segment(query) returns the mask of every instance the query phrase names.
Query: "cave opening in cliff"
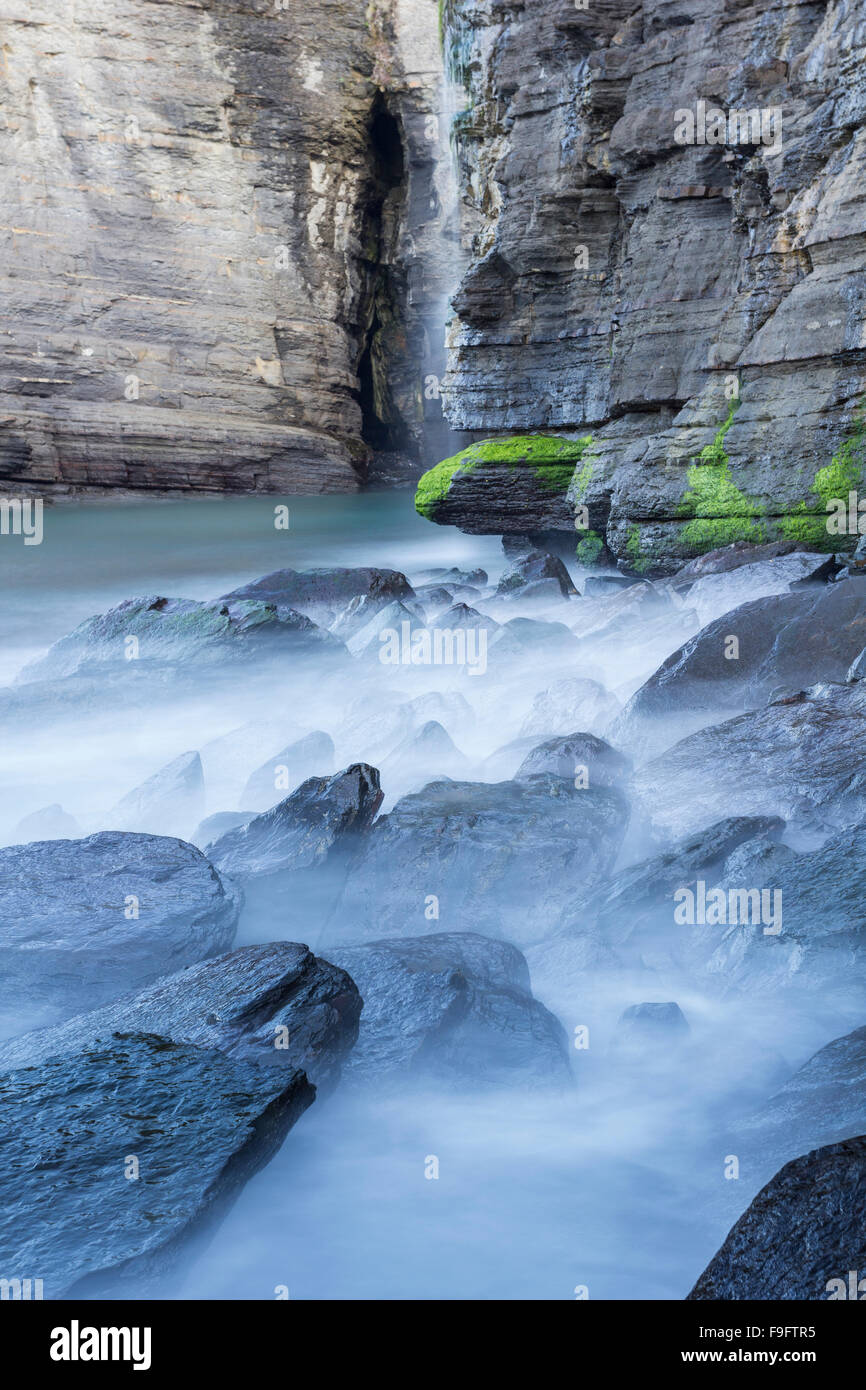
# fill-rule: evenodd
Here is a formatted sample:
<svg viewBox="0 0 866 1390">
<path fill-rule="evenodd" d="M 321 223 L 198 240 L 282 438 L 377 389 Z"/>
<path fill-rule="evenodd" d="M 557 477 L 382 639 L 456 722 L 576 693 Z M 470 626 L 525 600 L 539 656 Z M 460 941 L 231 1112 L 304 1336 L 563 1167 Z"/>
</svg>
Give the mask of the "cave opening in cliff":
<svg viewBox="0 0 866 1390">
<path fill-rule="evenodd" d="M 400 125 L 379 92 L 371 110 L 368 128 L 368 155 L 369 187 L 364 223 L 364 258 L 366 269 L 365 323 L 358 366 L 358 399 L 362 414 L 362 439 L 375 452 L 412 451 L 412 436 L 399 405 L 397 383 L 405 372 L 405 317 L 407 296 L 405 278 L 397 259 L 397 244 L 406 195 L 407 163 Z"/>
</svg>

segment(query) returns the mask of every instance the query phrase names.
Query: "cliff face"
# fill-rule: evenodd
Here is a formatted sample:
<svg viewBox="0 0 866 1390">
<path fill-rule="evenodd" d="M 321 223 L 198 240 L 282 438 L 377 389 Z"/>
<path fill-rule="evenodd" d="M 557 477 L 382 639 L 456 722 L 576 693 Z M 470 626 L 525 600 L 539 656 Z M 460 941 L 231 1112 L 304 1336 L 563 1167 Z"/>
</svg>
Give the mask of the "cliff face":
<svg viewBox="0 0 866 1390">
<path fill-rule="evenodd" d="M 42 0 L 6 0 L 0 121 L 3 274 L 2 371 L 0 375 L 0 478 L 6 490 L 109 487 L 304 492 L 354 489 L 372 449 L 401 449 L 435 462 L 442 405 L 423 396 L 424 373 L 441 375 L 442 306 L 459 273 L 459 255 L 449 254 L 441 50 L 436 0 L 101 0 L 57 6 Z"/>
<path fill-rule="evenodd" d="M 864 450 L 859 405 L 866 387 L 866 6 L 851 0 L 830 4 L 781 0 L 771 7 L 734 0 L 586 0 L 582 10 L 571 0 L 448 0 L 450 55 L 471 97 L 458 122 L 462 188 L 479 221 L 472 263 L 456 296 L 445 407 L 454 425 L 480 433 L 591 435 L 569 491 L 548 488 L 543 526 L 568 531 L 581 504 L 588 508 L 578 521 L 597 550 L 603 537 L 620 561 L 640 570 L 669 568 L 680 558 L 737 539 L 783 538 L 827 544 L 825 500 L 864 483 Z M 475 530 L 527 529 L 539 522 L 537 474 L 512 462 L 513 448 L 502 466 L 472 463 L 439 480 L 425 514 Z M 682 110 L 700 119 L 703 111 L 758 111 L 764 126 L 695 126 L 726 143 L 683 143 Z"/>
</svg>

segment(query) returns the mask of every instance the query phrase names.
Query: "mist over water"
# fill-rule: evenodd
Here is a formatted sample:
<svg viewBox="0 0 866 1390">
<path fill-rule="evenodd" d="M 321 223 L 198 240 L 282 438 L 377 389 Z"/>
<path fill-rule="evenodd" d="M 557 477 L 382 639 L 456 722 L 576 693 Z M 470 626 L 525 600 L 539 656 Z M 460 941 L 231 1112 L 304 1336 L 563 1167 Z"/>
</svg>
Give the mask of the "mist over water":
<svg viewBox="0 0 866 1390">
<path fill-rule="evenodd" d="M 570 1039 L 579 1025 L 591 1028 L 592 1048 L 572 1053 L 573 1090 L 339 1092 L 308 1110 L 272 1163 L 250 1182 L 210 1244 L 189 1269 L 177 1297 L 270 1298 L 284 1284 L 293 1298 L 572 1298 L 580 1285 L 594 1298 L 682 1298 L 755 1190 L 724 1181 L 720 1135 L 741 1110 L 774 1090 L 791 1069 L 843 1028 L 815 1005 L 726 999 L 663 967 L 637 974 L 565 970 L 554 944 L 527 948 L 534 994 L 558 1016 Z M 77 819 L 84 834 L 110 827 L 110 810 L 125 793 L 186 750 L 202 754 L 206 814 L 242 810 L 248 776 L 289 743 L 314 729 L 329 733 L 337 750 L 332 771 L 363 760 L 381 769 L 386 812 L 396 799 L 439 776 L 495 783 L 513 776 L 529 745 L 576 729 L 565 709 L 557 726 L 527 729 L 537 697 L 558 682 L 579 677 L 597 681 L 614 703 L 598 715 L 597 730 L 690 631 L 688 616 L 676 613 L 651 629 L 639 622 L 610 642 L 581 637 L 578 656 L 552 633 L 544 648 L 491 658 L 477 677 L 449 666 L 384 666 L 375 652 L 349 668 L 307 657 L 285 668 L 214 683 L 206 673 L 183 694 L 130 710 L 107 707 L 12 728 L 4 742 L 0 839 L 13 844 L 19 819 L 53 802 Z M 415 515 L 409 493 L 290 499 L 291 530 L 274 530 L 275 498 L 56 507 L 45 514 L 45 541 L 39 549 L 0 549 L 0 578 L 7 598 L 0 675 L 4 684 L 84 619 L 140 594 L 210 600 L 278 568 L 372 565 L 399 570 L 417 587 L 435 567 L 485 568 L 493 585 L 507 565 L 498 540 L 431 526 Z M 688 1043 L 625 1063 L 613 1047 L 616 1021 L 629 1004 L 677 1000 L 692 1027 Z M 521 615 L 580 627 L 581 601 L 507 602 L 490 596 L 465 600 L 498 623 Z M 445 727 L 460 757 L 443 768 L 413 749 L 412 732 L 433 719 Z M 297 902 L 285 904 L 283 937 L 318 947 L 325 924 Z M 273 923 L 246 912 L 235 944 L 274 938 Z M 632 825 L 619 861 L 626 864 L 648 852 L 645 826 Z M 429 1155 L 439 1158 L 439 1179 L 424 1178 Z M 405 935 L 429 930 L 420 911 Z M 351 906 L 344 908 L 343 934 L 351 940 Z M 536 904 L 541 937 L 547 908 Z M 719 804 L 718 818 L 739 808 Z"/>
</svg>

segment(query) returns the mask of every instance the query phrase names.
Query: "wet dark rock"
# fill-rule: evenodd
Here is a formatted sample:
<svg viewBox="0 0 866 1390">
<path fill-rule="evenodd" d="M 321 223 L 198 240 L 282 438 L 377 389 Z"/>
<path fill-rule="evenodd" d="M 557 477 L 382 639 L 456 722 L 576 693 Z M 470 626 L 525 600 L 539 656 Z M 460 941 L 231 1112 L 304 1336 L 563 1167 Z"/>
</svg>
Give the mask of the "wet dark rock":
<svg viewBox="0 0 866 1390">
<path fill-rule="evenodd" d="M 736 805 L 744 815 L 777 815 L 808 833 L 826 835 L 866 819 L 866 776 L 852 750 L 859 748 L 866 733 L 866 687 L 860 682 L 850 685 L 820 685 L 798 695 L 694 733 L 636 772 L 633 784 L 635 795 L 660 833 L 677 837 L 691 833 L 719 816 L 727 806 Z"/>
<path fill-rule="evenodd" d="M 724 614 L 731 614 L 745 604 L 764 597 L 810 588 L 811 596 L 815 596 L 815 585 L 827 583 L 839 569 L 834 557 L 806 552 L 794 552 L 777 558 L 753 563 L 719 574 L 711 574 L 700 578 L 687 590 L 686 603 L 695 610 L 702 628 Z"/>
<path fill-rule="evenodd" d="M 469 1087 L 499 1085 L 533 1086 L 567 1083 L 570 1079 L 567 1037 L 556 1018 L 532 996 L 526 962 L 515 946 L 475 934 L 454 932 L 416 938 L 379 941 L 366 945 L 328 947 L 327 956 L 349 973 L 365 1001 L 359 1038 L 344 1070 L 347 1082 L 364 1082 L 378 1087 L 390 1081 L 450 1082 Z"/>
<path fill-rule="evenodd" d="M 426 606 L 435 609 L 440 609 L 448 607 L 453 603 L 453 591 L 439 584 L 429 584 L 416 587 L 416 598 Z"/>
<path fill-rule="evenodd" d="M 465 603 L 456 603 L 438 616 L 437 625 L 440 629 L 460 630 L 479 629 L 486 629 L 491 636 L 499 627 L 499 623 Z"/>
<path fill-rule="evenodd" d="M 323 865 L 339 848 L 368 831 L 382 801 L 378 770 L 365 764 L 356 764 L 330 777 L 311 777 L 279 804 L 238 829 L 229 832 L 209 847 L 210 858 L 220 869 L 238 879 L 305 869 Z"/>
<path fill-rule="evenodd" d="M 336 1086 L 342 1064 L 356 1041 L 361 1004 L 357 989 L 343 970 L 314 956 L 306 945 L 282 941 L 243 947 L 161 978 L 141 991 L 47 1029 L 40 1029 L 0 1044 L 0 1070 L 37 1066 L 56 1056 L 70 1056 L 111 1040 L 112 1034 L 134 1032 L 221 1052 L 236 1060 L 303 1072 L 322 1094 Z"/>
<path fill-rule="evenodd" d="M 651 756 L 673 740 L 725 715 L 756 708 L 779 690 L 798 691 L 819 681 L 843 681 L 866 639 L 866 590 L 851 580 L 838 585 L 803 588 L 791 593 L 755 599 L 712 621 L 667 660 L 633 696 L 610 731 L 613 739 Z M 779 563 L 790 563 L 800 558 L 792 555 Z"/>
<path fill-rule="evenodd" d="M 4 1219 L 0 1242 L 0 1264 L 6 1277 L 42 1277 L 45 1297 L 151 1297 L 162 1292 L 224 1215 L 246 1182 L 275 1155 L 292 1126 L 313 1100 L 315 1092 L 301 1071 L 261 1066 L 207 1048 L 174 1043 L 158 1036 L 129 1033 L 112 1035 L 80 1053 L 56 1056 L 37 1067 L 25 1067 L 0 1074 L 0 1102 L 7 1139 L 0 1180 Z M 131 1161 L 137 1162 L 137 1176 L 130 1177 Z"/>
<path fill-rule="evenodd" d="M 414 592 L 405 575 L 393 570 L 363 567 L 353 568 L 330 567 L 298 571 L 290 569 L 279 570 L 241 587 L 224 596 L 223 600 L 251 600 L 301 612 L 340 609 L 357 597 L 388 602 L 414 597 Z"/>
<path fill-rule="evenodd" d="M 605 741 L 591 734 L 579 732 L 570 735 L 557 737 L 535 746 L 522 761 L 514 775 L 518 779 L 538 773 L 546 773 L 574 780 L 586 778 L 585 785 L 602 787 L 623 786 L 628 780 L 632 767 L 631 761 Z"/>
<path fill-rule="evenodd" d="M 605 597 L 631 587 L 641 582 L 638 577 L 615 574 L 598 576 L 587 575 L 583 582 L 583 596 L 589 598 Z"/>
<path fill-rule="evenodd" d="M 533 775 L 522 780 L 492 784 L 437 780 L 419 792 L 404 797 L 374 827 L 353 869 L 346 890 L 325 930 L 323 942 L 356 942 L 437 930 L 432 924 L 440 920 L 456 931 L 472 931 L 524 945 L 549 933 L 548 924 L 574 895 L 609 872 L 623 837 L 630 813 L 622 793 L 608 788 L 575 789 L 572 782 L 548 775 Z"/>
<path fill-rule="evenodd" d="M 14 843 L 24 844 L 34 841 L 60 839 L 77 839 L 82 837 L 82 830 L 75 818 L 64 811 L 60 804 L 53 804 L 33 812 L 19 821 L 13 833 Z"/>
<path fill-rule="evenodd" d="M 502 576 L 497 587 L 497 595 L 502 596 L 523 596 L 541 582 L 552 581 L 553 592 L 565 597 L 575 596 L 577 591 L 565 565 L 559 557 L 537 550 L 533 550 L 516 558 Z"/>
<path fill-rule="evenodd" d="M 106 828 L 150 834 L 188 835 L 191 829 L 201 819 L 205 793 L 203 771 L 199 752 L 191 751 L 177 757 L 123 797 L 102 819 Z"/>
<path fill-rule="evenodd" d="M 696 557 L 679 568 L 671 582 L 677 588 L 685 581 L 692 583 L 708 575 L 731 573 L 740 568 L 796 552 L 797 546 L 795 541 L 776 541 L 763 544 L 754 544 L 744 541 L 739 541 Z"/>
<path fill-rule="evenodd" d="M 462 570 L 455 566 L 453 567 L 440 567 L 425 571 L 423 577 L 427 582 L 450 587 L 459 586 L 485 587 L 488 582 L 488 574 L 483 568 L 475 568 L 471 570 Z M 421 589 L 416 585 L 416 593 L 421 594 Z"/>
<path fill-rule="evenodd" d="M 333 768 L 335 753 L 333 741 L 326 732 L 314 731 L 291 744 L 276 754 L 251 775 L 241 797 L 241 804 L 252 806 L 259 810 L 269 809 L 311 776 L 330 774 Z"/>
<path fill-rule="evenodd" d="M 687 1297 L 693 1300 L 825 1300 L 831 1298 L 862 1297 L 855 1285 L 866 1267 L 866 1226 L 863 1215 L 866 1204 L 866 1136 L 857 1136 L 806 1153 L 785 1165 L 760 1192 L 732 1230 Z M 849 1288 L 848 1273 L 855 1270 L 853 1293 Z"/>
<path fill-rule="evenodd" d="M 64 1018 L 144 986 L 158 977 L 228 950 L 234 938 L 240 905 L 238 890 L 222 877 L 198 849 L 179 840 L 158 836 L 105 832 L 81 840 L 40 842 L 0 850 L 0 1010 L 16 1024 L 13 1031 Z"/>
</svg>

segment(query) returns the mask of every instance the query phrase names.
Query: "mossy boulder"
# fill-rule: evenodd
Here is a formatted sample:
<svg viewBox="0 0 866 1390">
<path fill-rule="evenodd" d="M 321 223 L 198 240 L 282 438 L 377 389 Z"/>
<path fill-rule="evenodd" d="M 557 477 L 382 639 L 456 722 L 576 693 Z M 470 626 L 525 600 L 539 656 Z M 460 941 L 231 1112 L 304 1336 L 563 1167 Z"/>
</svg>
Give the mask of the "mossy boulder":
<svg viewBox="0 0 866 1390">
<path fill-rule="evenodd" d="M 425 473 L 418 482 L 415 501 L 416 510 L 427 519 L 442 524 L 453 524 L 473 534 L 511 534 L 550 531 L 574 532 L 574 508 L 568 498 L 569 487 L 591 441 L 590 437 L 572 438 L 543 435 L 524 435 L 479 441 Z"/>
</svg>

